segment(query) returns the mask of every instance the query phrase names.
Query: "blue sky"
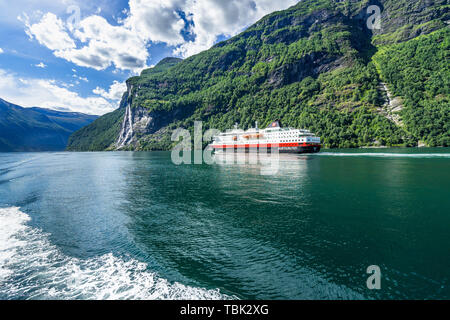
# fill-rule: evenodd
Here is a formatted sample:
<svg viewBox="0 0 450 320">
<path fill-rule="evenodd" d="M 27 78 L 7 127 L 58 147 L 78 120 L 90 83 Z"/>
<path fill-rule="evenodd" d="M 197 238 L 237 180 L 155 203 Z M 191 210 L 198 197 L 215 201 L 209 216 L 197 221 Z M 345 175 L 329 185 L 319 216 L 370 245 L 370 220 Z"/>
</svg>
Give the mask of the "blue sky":
<svg viewBox="0 0 450 320">
<path fill-rule="evenodd" d="M 68 0 L 43 0 L 39 1 L 25 0 L 6 1 L 0 0 L 0 98 L 25 107 L 37 106 L 47 108 L 97 114 L 103 114 L 116 109 L 121 96 L 125 90 L 125 82 L 129 77 L 139 74 L 143 69 L 151 67 L 167 56 L 187 57 L 207 49 L 219 41 L 235 35 L 265 15 L 274 11 L 285 9 L 294 4 L 296 0 L 106 0 L 90 1 Z"/>
</svg>

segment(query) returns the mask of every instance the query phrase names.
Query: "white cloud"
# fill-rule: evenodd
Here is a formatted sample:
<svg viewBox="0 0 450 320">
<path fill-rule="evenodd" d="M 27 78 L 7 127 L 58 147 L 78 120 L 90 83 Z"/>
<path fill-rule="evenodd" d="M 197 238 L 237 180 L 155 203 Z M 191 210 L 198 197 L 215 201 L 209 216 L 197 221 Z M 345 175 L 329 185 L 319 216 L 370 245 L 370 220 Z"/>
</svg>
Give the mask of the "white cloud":
<svg viewBox="0 0 450 320">
<path fill-rule="evenodd" d="M 124 93 L 127 89 L 126 85 L 124 82 L 114 81 L 112 85 L 110 86 L 109 91 L 104 90 L 103 88 L 98 87 L 92 91 L 94 93 L 101 96 L 106 99 L 115 101 L 119 101 L 122 97 Z"/>
<path fill-rule="evenodd" d="M 178 48 L 174 50 L 174 54 L 187 57 L 200 52 L 209 48 L 215 44 L 219 36 L 223 35 L 227 37 L 233 36 L 271 12 L 285 9 L 297 3 L 299 0 L 280 0 L 276 1 L 270 0 L 229 0 L 225 1 L 219 0 L 187 0 L 186 3 L 185 11 L 193 22 L 192 32 L 196 37 L 194 41 L 185 43 Z"/>
<path fill-rule="evenodd" d="M 128 18 L 124 21 L 126 27 L 134 32 L 140 34 L 145 41 L 163 42 L 169 45 L 178 45 L 184 43 L 184 39 L 181 32 L 185 26 L 185 22 L 176 11 L 182 9 L 185 4 L 186 0 L 154 0 L 150 1 L 144 0 L 130 0 L 129 5 L 130 9 L 128 14 Z"/>
<path fill-rule="evenodd" d="M 101 115 L 113 111 L 117 106 L 117 102 L 111 102 L 102 97 L 92 95 L 87 97 L 82 97 L 77 93 L 69 90 L 66 84 L 51 80 L 32 78 L 21 78 L 16 75 L 0 69 L 0 97 L 10 102 L 25 107 L 31 107 L 35 106 L 52 109 L 63 110 L 69 110 L 74 112 L 78 112 Z"/>
<path fill-rule="evenodd" d="M 41 63 L 35 65 L 36 67 L 41 68 L 46 68 L 47 67 L 43 62 L 39 62 Z"/>
<path fill-rule="evenodd" d="M 74 73 L 73 78 L 74 78 L 78 79 L 87 83 L 88 82 L 89 82 L 88 78 L 86 77 L 79 76 L 75 74 Z"/>
<path fill-rule="evenodd" d="M 1 47 L 0 50 L 0 54 L 4 53 L 3 49 Z"/>
<path fill-rule="evenodd" d="M 117 25 L 111 24 L 97 12 L 84 18 L 79 24 L 79 28 L 74 31 L 53 13 L 46 13 L 35 23 L 30 23 L 26 14 L 22 20 L 26 26 L 25 30 L 31 39 L 35 39 L 41 44 L 52 50 L 55 56 L 68 60 L 79 66 L 88 67 L 98 70 L 103 70 L 111 66 L 121 70 L 129 70 L 136 73 L 147 67 L 147 61 L 149 57 L 148 48 L 151 44 L 160 42 L 174 47 L 173 53 L 179 56 L 186 57 L 207 49 L 214 45 L 221 35 L 228 37 L 235 35 L 265 15 L 276 10 L 285 9 L 299 1 L 296 0 L 144 0 L 129 0 L 129 10 L 125 10 L 126 18 L 117 21 Z M 190 30 L 195 40 L 186 42 L 182 34 L 187 24 L 179 12 L 183 12 L 190 25 Z"/>
<path fill-rule="evenodd" d="M 91 16 L 80 21 L 80 28 L 74 32 L 74 36 L 82 42 L 81 48 L 77 49 L 72 49 L 56 52 L 55 55 L 71 61 L 80 66 L 93 68 L 97 70 L 104 70 L 113 64 L 116 68 L 124 70 L 131 70 L 138 72 L 144 68 L 148 57 L 148 53 L 145 41 L 143 41 L 140 35 L 127 28 L 120 26 L 112 26 L 103 17 L 97 16 Z"/>
<path fill-rule="evenodd" d="M 55 14 L 51 13 L 46 13 L 38 23 L 34 24 L 30 24 L 28 16 L 25 15 L 22 19 L 26 26 L 26 32 L 31 39 L 35 38 L 39 43 L 45 46 L 51 50 L 59 51 L 63 50 L 72 49 L 76 47 L 74 40 L 70 37 L 64 24 Z"/>
<path fill-rule="evenodd" d="M 74 63 L 79 66 L 88 67 L 98 70 L 103 70 L 112 65 L 119 69 L 126 70 L 130 70 L 137 73 L 146 67 L 146 62 L 148 57 L 147 44 L 141 35 L 127 27 L 123 26 L 114 26 L 108 23 L 103 17 L 96 15 L 89 16 L 81 21 L 78 29 L 71 32 L 61 20 L 51 13 L 46 13 L 40 21 L 34 24 L 29 23 L 28 17 L 23 17 L 26 27 L 26 32 L 31 39 L 35 39 L 41 44 L 53 51 L 54 55 Z M 76 42 L 81 43 L 77 48 Z"/>
</svg>

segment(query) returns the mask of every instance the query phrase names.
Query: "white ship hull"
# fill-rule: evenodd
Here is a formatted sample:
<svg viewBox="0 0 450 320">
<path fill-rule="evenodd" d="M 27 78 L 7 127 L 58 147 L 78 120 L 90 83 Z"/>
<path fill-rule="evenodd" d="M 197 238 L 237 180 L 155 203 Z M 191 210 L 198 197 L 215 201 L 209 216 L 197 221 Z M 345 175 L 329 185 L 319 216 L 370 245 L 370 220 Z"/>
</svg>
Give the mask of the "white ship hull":
<svg viewBox="0 0 450 320">
<path fill-rule="evenodd" d="M 320 151 L 321 147 L 320 138 L 315 136 L 309 131 L 300 129 L 282 128 L 279 121 L 275 121 L 266 129 L 260 130 L 257 128 L 250 129 L 246 131 L 236 129 L 218 135 L 214 138 L 214 142 L 209 146 L 217 152 L 259 152 L 270 153 L 274 152 L 285 153 L 316 153 Z"/>
</svg>

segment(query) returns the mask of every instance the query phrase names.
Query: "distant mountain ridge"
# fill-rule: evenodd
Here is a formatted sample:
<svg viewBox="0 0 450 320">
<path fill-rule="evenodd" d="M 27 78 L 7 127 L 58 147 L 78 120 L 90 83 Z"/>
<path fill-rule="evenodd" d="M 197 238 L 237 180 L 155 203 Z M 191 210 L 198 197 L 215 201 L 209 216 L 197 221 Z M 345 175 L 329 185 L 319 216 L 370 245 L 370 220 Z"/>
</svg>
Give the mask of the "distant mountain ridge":
<svg viewBox="0 0 450 320">
<path fill-rule="evenodd" d="M 140 76 L 128 79 L 126 92 L 118 110 L 99 119 L 71 136 L 68 146 L 68 150 L 166 150 L 172 148 L 171 133 L 175 128 L 182 127 L 192 131 L 194 121 L 201 120 L 204 128 L 229 129 L 237 122 L 245 130 L 258 121 L 262 127 L 280 118 L 286 126 L 309 129 L 322 137 L 325 147 L 397 146 L 450 146 L 450 55 L 450 32 L 448 24 L 450 19 L 448 0 L 304 0 L 289 9 L 269 14 L 237 36 L 217 44 L 210 49 L 182 61 L 178 59 L 164 59 L 156 67 L 142 71 Z M 381 29 L 368 29 L 368 23 L 376 12 L 367 9 L 374 5 L 381 10 Z"/>
<path fill-rule="evenodd" d="M 61 151 L 66 148 L 68 139 L 72 133 L 94 121 L 99 116 L 70 112 L 64 112 L 34 107 L 32 108 L 24 108 L 6 101 L 0 98 L 0 152 L 23 151 L 21 152 L 36 151 Z"/>
</svg>

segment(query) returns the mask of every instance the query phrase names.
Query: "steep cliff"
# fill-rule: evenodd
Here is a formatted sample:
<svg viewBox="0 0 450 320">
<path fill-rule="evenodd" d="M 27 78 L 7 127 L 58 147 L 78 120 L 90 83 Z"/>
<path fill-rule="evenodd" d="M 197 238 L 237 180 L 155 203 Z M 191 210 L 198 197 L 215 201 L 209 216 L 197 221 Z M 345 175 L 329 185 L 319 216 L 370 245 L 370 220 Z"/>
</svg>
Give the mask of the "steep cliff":
<svg viewBox="0 0 450 320">
<path fill-rule="evenodd" d="M 192 129 L 194 120 L 202 120 L 205 128 L 228 129 L 237 121 L 245 129 L 257 121 L 263 126 L 280 117 L 286 125 L 311 129 L 322 137 L 327 147 L 355 147 L 379 144 L 388 145 L 416 145 L 420 139 L 431 145 L 450 145 L 450 139 L 448 127 L 449 95 L 448 80 L 450 76 L 448 61 L 449 33 L 448 29 L 449 9 L 447 0 L 386 0 L 372 1 L 304 0 L 287 10 L 270 14 L 237 36 L 216 45 L 211 49 L 182 61 L 174 58 L 165 59 L 158 65 L 127 81 L 128 88 L 119 110 L 125 115 L 115 127 L 115 135 L 108 135 L 108 147 L 98 149 L 144 150 L 167 149 L 171 147 L 170 134 L 177 127 Z M 86 133 L 99 132 L 95 128 L 102 120 L 83 130 L 85 139 L 77 139 L 77 144 L 69 145 L 72 150 L 91 149 L 96 138 Z M 388 91 L 403 101 L 405 107 L 394 110 L 386 103 Z M 368 28 L 368 22 L 375 22 L 371 5 L 376 5 L 381 14 L 381 29 Z M 396 55 L 414 62 L 414 72 L 425 75 L 419 78 L 411 74 L 412 67 L 398 61 Z M 413 117 L 422 111 L 426 110 L 426 120 L 414 121 Z M 424 52 L 433 55 L 426 58 Z M 403 90 L 410 85 L 412 90 Z"/>
</svg>

